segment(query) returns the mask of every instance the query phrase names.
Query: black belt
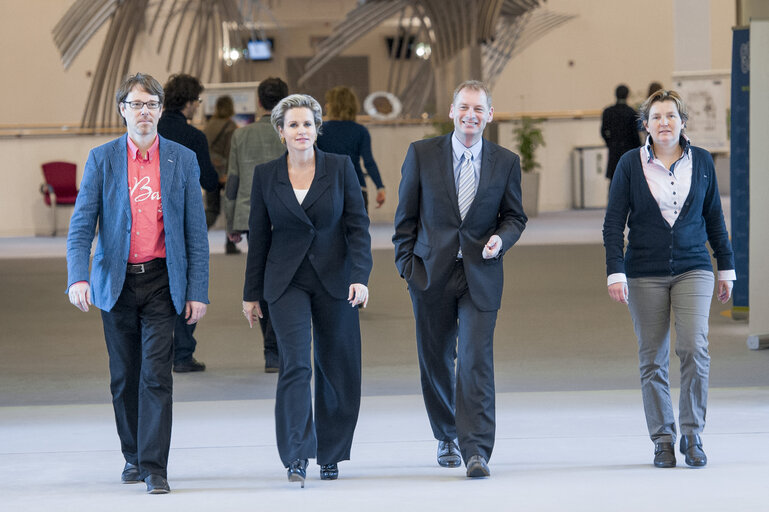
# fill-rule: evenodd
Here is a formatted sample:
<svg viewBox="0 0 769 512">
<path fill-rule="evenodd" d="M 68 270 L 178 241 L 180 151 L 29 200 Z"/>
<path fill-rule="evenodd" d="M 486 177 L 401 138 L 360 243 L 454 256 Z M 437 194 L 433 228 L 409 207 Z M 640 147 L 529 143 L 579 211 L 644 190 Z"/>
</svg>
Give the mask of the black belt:
<svg viewBox="0 0 769 512">
<path fill-rule="evenodd" d="M 126 272 L 129 274 L 141 274 L 152 271 L 160 269 L 165 267 L 166 263 L 165 258 L 157 258 L 143 263 L 135 264 L 128 264 Z"/>
</svg>

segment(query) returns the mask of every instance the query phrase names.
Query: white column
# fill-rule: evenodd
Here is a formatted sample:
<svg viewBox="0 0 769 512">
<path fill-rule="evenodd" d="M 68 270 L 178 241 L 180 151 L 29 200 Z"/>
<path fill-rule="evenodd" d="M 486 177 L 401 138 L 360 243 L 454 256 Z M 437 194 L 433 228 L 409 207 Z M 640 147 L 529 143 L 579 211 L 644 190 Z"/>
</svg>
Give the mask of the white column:
<svg viewBox="0 0 769 512">
<path fill-rule="evenodd" d="M 711 43 L 710 0 L 674 0 L 673 20 L 674 24 L 674 72 L 691 71 L 702 71 L 711 69 Z"/>
<path fill-rule="evenodd" d="M 749 332 L 748 347 L 753 348 L 765 348 L 769 346 L 769 266 L 769 203 L 766 199 L 769 194 L 769 146 L 767 139 L 769 128 L 769 19 L 751 19 L 750 26 L 750 149 L 749 161 L 750 177 L 749 284 Z"/>
</svg>

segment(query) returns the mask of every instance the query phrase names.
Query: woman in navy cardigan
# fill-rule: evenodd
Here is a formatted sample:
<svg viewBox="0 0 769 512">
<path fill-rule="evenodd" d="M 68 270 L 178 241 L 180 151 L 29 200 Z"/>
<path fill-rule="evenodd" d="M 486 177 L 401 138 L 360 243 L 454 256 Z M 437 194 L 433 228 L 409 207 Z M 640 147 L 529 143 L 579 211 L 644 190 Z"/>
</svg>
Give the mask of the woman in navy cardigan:
<svg viewBox="0 0 769 512">
<path fill-rule="evenodd" d="M 668 377 L 670 354 L 670 313 L 674 313 L 676 334 L 675 350 L 681 364 L 681 388 L 679 404 L 680 450 L 689 466 L 704 466 L 707 462 L 700 436 L 705 424 L 710 360 L 707 340 L 710 305 L 714 287 L 712 262 L 705 243 L 709 242 L 718 265 L 718 299 L 723 303 L 729 300 L 735 275 L 732 250 L 724 220 L 712 157 L 704 149 L 692 146 L 682 132 L 688 117 L 686 105 L 675 91 L 660 90 L 651 95 L 640 107 L 640 116 L 649 135 L 644 147 L 626 152 L 620 160 L 612 184 L 603 229 L 608 279 L 608 293 L 613 300 L 628 305 L 638 340 L 642 394 L 648 430 L 655 447 L 654 466 L 666 468 L 676 466 L 674 449 L 676 430 Z M 629 227 L 627 248 L 623 247 L 625 226 Z"/>
<path fill-rule="evenodd" d="M 275 411 L 278 450 L 290 480 L 304 484 L 308 459 L 317 458 L 322 479 L 337 479 L 339 461 L 348 460 L 360 404 L 361 384 L 361 356 L 358 306 L 366 307 L 368 299 L 367 283 L 372 266 L 368 217 L 364 208 L 359 184 L 349 157 L 321 152 L 314 147 L 322 121 L 320 104 L 310 96 L 294 94 L 282 99 L 272 110 L 271 121 L 287 148 L 287 153 L 275 160 L 255 167 L 252 187 L 248 252 L 244 291 L 243 312 L 252 327 L 255 318 L 262 315 L 258 300 L 267 301 L 279 348 L 280 362 Z M 311 388 L 314 361 L 315 389 L 314 418 Z"/>
<path fill-rule="evenodd" d="M 359 107 L 358 99 L 352 90 L 344 86 L 337 86 L 326 92 L 326 108 L 329 120 L 324 125 L 323 132 L 318 138 L 317 144 L 319 149 L 328 152 L 350 156 L 360 184 L 366 209 L 368 211 L 368 194 L 365 176 L 360 164 L 362 158 L 368 175 L 374 183 L 377 190 L 375 200 L 377 204 L 376 208 L 380 208 L 384 204 L 386 197 L 386 191 L 376 163 L 373 157 L 370 134 L 366 127 L 355 122 Z"/>
</svg>

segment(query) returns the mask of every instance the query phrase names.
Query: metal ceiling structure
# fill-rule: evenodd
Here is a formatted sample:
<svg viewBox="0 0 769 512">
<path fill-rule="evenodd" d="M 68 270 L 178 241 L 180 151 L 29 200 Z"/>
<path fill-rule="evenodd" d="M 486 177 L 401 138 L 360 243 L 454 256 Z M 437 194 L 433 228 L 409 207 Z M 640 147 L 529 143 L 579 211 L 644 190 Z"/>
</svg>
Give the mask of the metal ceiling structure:
<svg viewBox="0 0 769 512">
<path fill-rule="evenodd" d="M 400 98 L 403 106 L 402 116 L 418 116 L 423 112 L 430 96 L 439 86 L 436 77 L 466 48 L 480 49 L 479 77 L 493 85 L 510 59 L 548 32 L 574 17 L 552 13 L 544 8 L 544 0 L 358 0 L 357 4 L 316 49 L 316 54 L 307 64 L 298 84 L 302 85 L 332 59 L 377 27 L 397 20 L 390 55 L 387 91 Z M 222 41 L 229 41 L 232 47 L 244 49 L 248 40 L 259 36 L 259 19 L 270 19 L 271 24 L 280 26 L 265 3 L 272 5 L 277 0 L 76 0 L 53 30 L 53 38 L 66 69 L 100 28 L 109 21 L 109 26 L 94 75 L 81 125 L 85 128 L 109 127 L 121 123 L 111 98 L 120 81 L 131 69 L 131 62 L 137 39 L 146 28 L 149 34 L 158 33 L 157 53 L 167 52 L 167 69 L 191 74 L 209 82 L 217 79 L 223 82 L 249 81 L 258 79 L 255 67 L 228 59 Z M 422 50 L 421 58 L 409 55 L 419 44 Z"/>
<path fill-rule="evenodd" d="M 248 73 L 239 73 L 245 66 L 226 66 L 222 57 L 223 30 L 228 30 L 227 26 L 244 27 L 246 21 L 272 16 L 270 10 L 259 0 L 80 0 L 76 0 L 53 29 L 53 38 L 66 69 L 74 59 L 102 26 L 109 22 L 106 36 L 94 74 L 90 92 L 81 122 L 83 128 L 99 128 L 119 125 L 120 119 L 114 107 L 113 95 L 123 77 L 131 71 L 131 62 L 138 36 L 146 29 L 149 34 L 159 32 L 157 48 L 158 55 L 167 52 L 167 69 L 191 74 L 209 82 L 217 77 L 223 81 L 254 80 Z M 227 35 L 243 47 L 256 30 L 243 29 Z"/>
<path fill-rule="evenodd" d="M 316 56 L 307 63 L 304 74 L 299 80 L 300 85 L 306 82 L 327 63 L 373 29 L 397 17 L 397 37 L 403 43 L 392 46 L 387 90 L 402 100 L 402 116 L 419 116 L 424 110 L 429 97 L 437 86 L 445 88 L 445 84 L 436 84 L 436 75 L 464 49 L 481 46 L 480 77 L 492 87 L 509 60 L 535 41 L 575 16 L 552 13 L 544 7 L 544 0 L 364 0 L 335 27 L 331 35 L 318 46 Z M 429 59 L 405 58 L 397 52 L 409 51 L 414 44 L 428 45 L 430 50 Z"/>
</svg>

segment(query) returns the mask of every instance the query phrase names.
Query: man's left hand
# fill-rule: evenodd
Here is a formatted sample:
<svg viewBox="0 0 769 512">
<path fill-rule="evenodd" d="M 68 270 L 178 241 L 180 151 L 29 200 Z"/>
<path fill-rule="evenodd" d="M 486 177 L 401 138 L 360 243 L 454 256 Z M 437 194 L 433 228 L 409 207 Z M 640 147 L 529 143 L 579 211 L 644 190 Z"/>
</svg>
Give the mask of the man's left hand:
<svg viewBox="0 0 769 512">
<path fill-rule="evenodd" d="M 184 317 L 189 325 L 197 323 L 205 314 L 208 306 L 204 303 L 196 301 L 188 300 L 186 303 L 184 313 Z"/>
<path fill-rule="evenodd" d="M 489 259 L 496 258 L 499 254 L 502 248 L 502 242 L 501 238 L 497 235 L 492 235 L 484 247 L 482 253 L 482 257 L 485 259 Z"/>
</svg>

